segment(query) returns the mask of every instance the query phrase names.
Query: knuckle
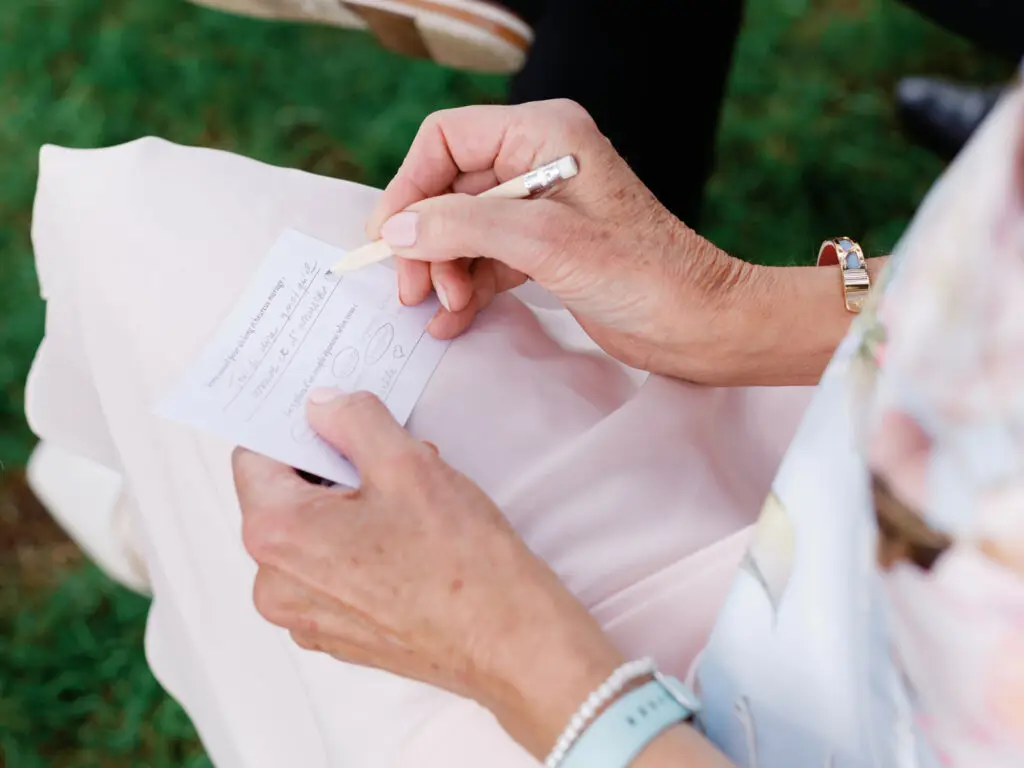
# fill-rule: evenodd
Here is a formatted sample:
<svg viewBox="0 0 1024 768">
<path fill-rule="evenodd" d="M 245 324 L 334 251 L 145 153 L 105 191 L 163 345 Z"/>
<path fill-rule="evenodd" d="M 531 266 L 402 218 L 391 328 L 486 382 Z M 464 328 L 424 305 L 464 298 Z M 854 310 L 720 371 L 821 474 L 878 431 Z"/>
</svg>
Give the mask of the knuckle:
<svg viewBox="0 0 1024 768">
<path fill-rule="evenodd" d="M 253 603 L 258 613 L 269 622 L 278 626 L 287 626 L 292 619 L 286 603 L 282 598 L 272 575 L 261 568 L 257 573 L 253 588 Z"/>
<path fill-rule="evenodd" d="M 242 539 L 245 549 L 259 565 L 277 564 L 290 538 L 290 527 L 283 516 L 274 514 L 272 510 L 262 510 L 257 514 L 251 514 L 243 519 Z"/>
<path fill-rule="evenodd" d="M 562 119 L 576 124 L 593 126 L 596 125 L 590 113 L 578 102 L 572 99 L 566 98 L 560 98 L 549 101 L 553 113 L 558 115 Z"/>
<path fill-rule="evenodd" d="M 241 447 L 235 447 L 232 452 L 231 457 L 231 461 L 232 471 L 236 486 L 241 490 L 243 486 L 247 484 L 249 472 L 247 472 L 249 451 Z"/>
<path fill-rule="evenodd" d="M 437 110 L 427 115 L 423 120 L 418 130 L 417 138 L 422 137 L 428 137 L 440 132 L 445 116 L 451 110 Z"/>
<path fill-rule="evenodd" d="M 352 417 L 357 418 L 375 415 L 386 407 L 376 394 L 368 391 L 356 391 L 343 398 L 339 404 L 339 410 Z"/>
<path fill-rule="evenodd" d="M 432 200 L 420 206 L 417 226 L 416 245 L 422 248 L 436 249 L 445 245 L 448 228 L 445 215 L 438 215 L 436 201 Z"/>
<path fill-rule="evenodd" d="M 290 634 L 294 643 L 304 650 L 316 652 L 321 652 L 325 651 L 323 643 L 315 636 L 305 632 L 297 631 L 292 631 Z"/>
<path fill-rule="evenodd" d="M 577 102 L 570 99 L 558 99 L 551 102 L 551 113 L 568 135 L 578 136 L 598 135 L 599 131 L 596 123 L 588 111 Z"/>
<path fill-rule="evenodd" d="M 435 110 L 427 115 L 421 123 L 421 130 L 427 131 L 436 128 L 442 120 L 444 113 L 449 110 Z"/>
<path fill-rule="evenodd" d="M 377 479 L 377 486 L 386 494 L 397 494 L 406 492 L 411 489 L 422 490 L 433 476 L 436 456 L 422 445 L 413 443 L 408 447 L 396 453 L 381 466 Z"/>
<path fill-rule="evenodd" d="M 418 207 L 419 219 L 417 223 L 417 245 L 427 248 L 439 255 L 459 255 L 465 227 L 475 214 L 474 198 L 464 194 L 454 193 L 440 198 L 436 198 L 426 201 Z"/>
<path fill-rule="evenodd" d="M 444 127 L 463 122 L 472 122 L 486 106 L 476 105 L 467 105 L 436 110 L 428 115 L 423 121 L 421 129 L 425 131 L 443 131 Z"/>
<path fill-rule="evenodd" d="M 456 107 L 437 110 L 430 113 L 424 120 L 422 124 L 422 128 L 429 131 L 438 129 L 454 116 L 461 110 L 468 109 L 465 107 Z"/>
</svg>

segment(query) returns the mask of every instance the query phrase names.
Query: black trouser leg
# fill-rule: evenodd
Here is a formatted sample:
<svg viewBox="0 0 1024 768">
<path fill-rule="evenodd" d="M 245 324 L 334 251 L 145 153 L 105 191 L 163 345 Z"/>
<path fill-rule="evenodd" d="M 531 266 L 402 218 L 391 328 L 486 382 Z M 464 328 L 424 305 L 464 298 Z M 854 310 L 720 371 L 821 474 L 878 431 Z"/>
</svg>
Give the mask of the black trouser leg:
<svg viewBox="0 0 1024 768">
<path fill-rule="evenodd" d="M 1016 63 L 1024 54 L 1024 0 L 903 0 L 904 4 L 914 9 L 949 30 L 969 40 L 983 50 L 1012 58 Z"/>
<path fill-rule="evenodd" d="M 742 19 L 743 0 L 549 0 L 535 22 L 536 38 L 524 70 L 513 79 L 510 95 L 512 103 L 567 97 L 582 104 L 634 170 L 665 206 L 692 226 L 698 221 L 703 189 L 713 167 L 715 136 L 734 45 Z"/>
</svg>

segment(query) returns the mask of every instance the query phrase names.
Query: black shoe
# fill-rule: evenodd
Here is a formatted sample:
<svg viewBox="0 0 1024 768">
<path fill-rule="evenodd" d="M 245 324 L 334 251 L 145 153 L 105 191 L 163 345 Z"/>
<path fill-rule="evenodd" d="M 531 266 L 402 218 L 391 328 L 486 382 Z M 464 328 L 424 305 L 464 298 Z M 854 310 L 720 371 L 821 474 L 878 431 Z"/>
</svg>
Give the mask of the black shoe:
<svg viewBox="0 0 1024 768">
<path fill-rule="evenodd" d="M 977 88 L 924 77 L 903 78 L 899 83 L 896 94 L 896 105 L 899 116 L 911 138 L 935 152 L 949 159 L 955 156 L 990 112 L 1003 92 L 1002 88 Z"/>
</svg>

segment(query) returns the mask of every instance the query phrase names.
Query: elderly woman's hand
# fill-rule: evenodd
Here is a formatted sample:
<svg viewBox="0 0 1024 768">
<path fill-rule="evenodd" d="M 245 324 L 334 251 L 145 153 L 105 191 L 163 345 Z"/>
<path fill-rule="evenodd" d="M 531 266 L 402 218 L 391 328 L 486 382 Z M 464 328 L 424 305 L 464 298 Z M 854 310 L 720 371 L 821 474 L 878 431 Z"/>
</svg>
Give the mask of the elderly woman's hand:
<svg viewBox="0 0 1024 768">
<path fill-rule="evenodd" d="M 841 304 L 834 272 L 824 270 L 761 268 L 728 256 L 670 214 L 640 181 L 580 106 L 566 100 L 511 106 L 478 106 L 434 113 L 424 122 L 403 164 L 381 198 L 366 228 L 371 239 L 382 235 L 398 256 L 399 290 L 404 304 L 419 304 L 434 288 L 444 306 L 428 329 L 439 338 L 454 338 L 499 293 L 531 278 L 559 297 L 598 344 L 614 357 L 635 367 L 704 383 L 725 384 L 814 383 L 850 322 Z M 580 174 L 546 198 L 521 201 L 476 197 L 479 192 L 566 154 L 577 157 Z"/>
<path fill-rule="evenodd" d="M 694 361 L 707 361 L 720 352 L 725 335 L 706 330 L 730 300 L 727 288 L 741 281 L 746 265 L 724 254 L 673 217 L 637 178 L 582 108 L 570 101 L 550 101 L 511 107 L 479 106 L 435 113 L 425 121 L 395 179 L 389 184 L 367 227 L 371 238 L 381 234 L 399 256 L 400 295 L 406 304 L 420 303 L 434 287 L 445 307 L 429 328 L 434 335 L 447 339 L 460 333 L 497 293 L 532 278 L 562 299 L 596 341 L 612 355 L 633 366 L 666 373 L 673 366 L 672 352 L 684 353 Z M 546 198 L 525 201 L 481 198 L 447 192 L 474 194 L 565 154 L 575 155 L 581 169 L 578 176 Z M 675 349 L 688 319 L 706 329 L 701 335 L 690 335 L 685 349 Z"/>
<path fill-rule="evenodd" d="M 409 437 L 374 396 L 363 393 L 343 396 L 320 392 L 307 411 L 311 426 L 359 469 L 362 485 L 357 491 L 324 488 L 305 482 L 293 469 L 239 448 L 234 457 L 235 480 L 243 514 L 243 542 L 259 565 L 254 598 L 258 610 L 270 621 L 288 629 L 298 644 L 357 664 L 381 668 L 473 698 L 491 709 L 514 736 L 538 755 L 549 748 L 576 706 L 622 660 L 596 623 L 543 562 L 530 553 L 489 498 L 468 479 L 449 467 L 430 446 Z"/>
</svg>

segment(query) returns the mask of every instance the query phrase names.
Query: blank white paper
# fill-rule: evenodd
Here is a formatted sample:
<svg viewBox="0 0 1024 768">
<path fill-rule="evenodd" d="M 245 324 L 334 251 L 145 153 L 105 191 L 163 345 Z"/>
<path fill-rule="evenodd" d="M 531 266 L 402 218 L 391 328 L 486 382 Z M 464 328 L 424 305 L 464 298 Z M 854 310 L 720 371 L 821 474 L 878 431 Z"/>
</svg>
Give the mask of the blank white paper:
<svg viewBox="0 0 1024 768">
<path fill-rule="evenodd" d="M 405 424 L 449 344 L 432 338 L 424 329 L 439 307 L 435 297 L 416 307 L 405 307 L 398 301 L 395 272 L 378 264 L 350 273 L 329 277 L 325 273 L 345 252 L 290 229 L 281 235 L 250 284 L 198 358 L 156 408 L 157 414 L 215 435 L 289 465 L 344 485 L 359 486 L 356 469 L 311 430 L 304 415 L 308 393 L 316 387 L 332 387 L 347 391 L 370 391 L 379 396 L 399 423 Z"/>
</svg>

